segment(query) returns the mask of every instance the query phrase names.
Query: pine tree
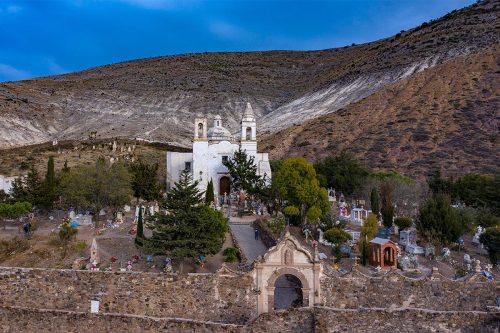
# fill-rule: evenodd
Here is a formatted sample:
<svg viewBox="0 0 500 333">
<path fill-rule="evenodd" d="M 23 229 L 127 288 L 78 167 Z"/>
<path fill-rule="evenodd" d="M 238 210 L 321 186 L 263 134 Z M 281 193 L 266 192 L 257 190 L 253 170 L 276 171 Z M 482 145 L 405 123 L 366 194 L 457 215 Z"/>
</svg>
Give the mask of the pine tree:
<svg viewBox="0 0 500 333">
<path fill-rule="evenodd" d="M 371 202 L 371 209 L 374 214 L 378 216 L 380 212 L 380 207 L 378 190 L 375 188 L 373 188 L 371 192 L 370 200 Z"/>
<path fill-rule="evenodd" d="M 228 168 L 231 179 L 231 183 L 232 187 L 235 191 L 239 191 L 243 190 L 250 193 L 253 193 L 263 186 L 264 181 L 263 181 L 262 177 L 257 174 L 257 167 L 254 161 L 254 157 L 247 155 L 247 153 L 239 148 L 239 150 L 235 152 L 233 158 L 229 159 L 223 163 Z"/>
<path fill-rule="evenodd" d="M 162 254 L 167 253 L 177 257 L 196 257 L 200 255 L 215 254 L 221 249 L 227 229 L 227 220 L 222 213 L 203 204 L 204 199 L 197 187 L 198 181 L 193 182 L 189 172 L 183 172 L 179 180 L 171 191 L 167 193 L 166 207 L 169 211 L 168 215 L 160 213 L 156 214 L 147 220 L 146 224 L 152 231 L 152 237 L 144 241 L 146 250 L 151 253 Z"/>
<path fill-rule="evenodd" d="M 212 179 L 211 178 L 208 184 L 205 196 L 205 202 L 209 205 L 213 203 L 215 199 L 214 194 L 214 187 Z"/>
<path fill-rule="evenodd" d="M 40 201 L 41 195 L 41 187 L 42 185 L 37 169 L 32 165 L 28 174 L 27 175 L 25 183 L 26 195 L 27 195 L 26 200 L 35 206 L 39 205 L 41 200 Z"/>
<path fill-rule="evenodd" d="M 47 166 L 47 171 L 44 182 L 41 187 L 41 191 L 40 204 L 43 208 L 48 209 L 48 210 L 53 208 L 53 203 L 57 196 L 57 186 L 55 173 L 54 162 L 54 158 L 50 155 Z"/>
<path fill-rule="evenodd" d="M 12 182 L 12 186 L 10 194 L 11 197 L 14 202 L 18 202 L 29 201 L 28 198 L 28 193 L 26 187 L 25 181 L 22 177 L 18 177 Z"/>
<path fill-rule="evenodd" d="M 173 213 L 176 213 L 180 211 L 187 211 L 192 208 L 200 205 L 203 201 L 203 194 L 198 189 L 198 181 L 193 181 L 191 174 L 187 171 L 183 171 L 180 176 L 179 182 L 176 182 L 173 189 L 167 193 L 167 197 L 165 205 L 168 210 Z"/>
<path fill-rule="evenodd" d="M 144 233 L 143 228 L 143 212 L 142 214 L 143 208 L 141 207 L 139 207 L 139 212 L 138 216 L 137 229 L 135 240 L 135 243 L 140 246 L 144 245 L 143 244 Z"/>
<path fill-rule="evenodd" d="M 158 164 L 145 164 L 140 160 L 130 165 L 129 170 L 132 175 L 132 186 L 134 193 L 134 195 L 137 199 L 142 198 L 147 201 L 155 200 L 160 197 L 160 189 L 157 183 Z"/>
<path fill-rule="evenodd" d="M 394 211 L 394 207 L 392 201 L 392 197 L 393 189 L 392 185 L 386 182 L 381 185 L 380 191 L 381 193 L 381 209 L 380 211 L 382 215 L 383 223 L 387 228 L 391 227 L 393 223 Z"/>
</svg>

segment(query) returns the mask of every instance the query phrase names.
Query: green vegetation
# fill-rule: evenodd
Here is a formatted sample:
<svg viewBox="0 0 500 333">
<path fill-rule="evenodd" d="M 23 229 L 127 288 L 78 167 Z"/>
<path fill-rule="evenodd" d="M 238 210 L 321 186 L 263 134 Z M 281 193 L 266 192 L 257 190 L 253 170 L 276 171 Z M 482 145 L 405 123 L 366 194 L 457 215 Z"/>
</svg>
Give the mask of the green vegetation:
<svg viewBox="0 0 500 333">
<path fill-rule="evenodd" d="M 62 176 L 61 183 L 61 191 L 64 201 L 65 206 L 70 207 L 74 207 L 91 211 L 97 216 L 101 209 L 105 207 L 110 207 L 115 212 L 124 205 L 130 202 L 132 196 L 131 181 L 131 177 L 126 167 L 121 163 L 115 163 L 109 167 L 103 159 L 99 159 L 94 166 L 81 166 L 72 168 L 70 172 Z M 96 228 L 99 220 L 95 219 Z"/>
<path fill-rule="evenodd" d="M 398 226 L 399 230 L 400 231 L 401 231 L 412 226 L 412 219 L 408 217 L 399 217 L 394 219 L 394 224 Z"/>
<path fill-rule="evenodd" d="M 150 201 L 159 199 L 161 195 L 160 193 L 160 189 L 158 185 L 158 163 L 151 164 L 147 164 L 142 162 L 142 160 L 138 160 L 137 162 L 131 164 L 128 168 L 132 176 L 131 183 L 134 195 L 137 199 L 141 198 L 147 201 Z"/>
<path fill-rule="evenodd" d="M 233 190 L 238 191 L 242 190 L 249 193 L 257 193 L 265 185 L 262 177 L 257 174 L 257 166 L 254 161 L 254 157 L 247 155 L 247 152 L 240 149 L 234 153 L 234 156 L 223 163 L 227 168 L 231 177 L 231 185 Z"/>
<path fill-rule="evenodd" d="M 239 251 L 237 248 L 233 247 L 228 247 L 223 251 L 224 259 L 225 262 L 235 262 L 239 261 Z"/>
<path fill-rule="evenodd" d="M 286 223 L 284 216 L 281 215 L 270 219 L 268 223 L 268 226 L 271 231 L 276 235 L 280 235 L 285 229 Z"/>
<path fill-rule="evenodd" d="M 61 242 L 63 249 L 63 258 L 66 257 L 68 246 L 71 241 L 76 238 L 78 231 L 76 228 L 73 228 L 68 220 L 67 222 L 62 224 L 58 233 L 60 242 Z"/>
<path fill-rule="evenodd" d="M 210 179 L 209 183 L 208 181 L 207 189 L 205 195 L 205 203 L 208 205 L 214 203 L 215 199 L 214 191 L 214 187 L 212 179 Z"/>
<path fill-rule="evenodd" d="M 380 212 L 379 194 L 377 189 L 375 188 L 374 187 L 371 191 L 370 199 L 371 209 L 374 214 L 378 216 L 378 215 Z"/>
<path fill-rule="evenodd" d="M 333 188 L 347 195 L 352 195 L 356 190 L 360 188 L 366 178 L 369 174 L 369 170 L 363 166 L 354 158 L 350 154 L 343 152 L 338 155 L 332 157 L 328 157 L 323 160 L 319 161 L 314 164 L 314 168 L 318 174 L 325 177 L 327 186 Z"/>
<path fill-rule="evenodd" d="M 193 181 L 189 172 L 182 172 L 180 180 L 167 195 L 166 207 L 169 211 L 169 215 L 158 213 L 148 219 L 145 224 L 152 230 L 152 237 L 144 240 L 145 251 L 155 254 L 168 254 L 178 257 L 190 257 L 194 258 L 200 255 L 216 254 L 222 247 L 228 227 L 227 219 L 219 212 L 205 205 L 203 195 L 197 190 L 198 181 Z"/>
<path fill-rule="evenodd" d="M 487 228 L 486 230 L 480 237 L 480 242 L 484 245 L 487 250 L 492 264 L 500 264 L 500 226 L 496 225 L 498 226 Z"/>
<path fill-rule="evenodd" d="M 15 219 L 30 212 L 32 209 L 32 205 L 28 202 L 16 202 L 11 204 L 9 203 L 0 203 L 0 216 L 3 220 L 4 221 L 3 226 L 4 231 L 6 228 L 6 223 L 5 219 L 9 218 L 10 219 Z"/>
<path fill-rule="evenodd" d="M 419 218 L 416 224 L 419 232 L 429 241 L 437 240 L 444 244 L 448 244 L 452 242 L 456 242 L 458 239 L 467 229 L 463 222 L 459 217 L 456 211 L 451 205 L 451 201 L 448 195 L 441 193 L 436 193 L 427 199 L 420 209 Z"/>
<path fill-rule="evenodd" d="M 143 246 L 144 233 L 143 226 L 143 208 L 141 207 L 139 207 L 139 211 L 137 225 L 137 230 L 135 239 L 135 243 L 140 246 Z"/>
<path fill-rule="evenodd" d="M 296 216 L 300 217 L 300 221 L 304 223 L 306 219 L 310 223 L 314 224 L 323 214 L 328 212 L 330 208 L 326 190 L 321 188 L 314 168 L 303 158 L 291 158 L 284 161 L 280 171 L 274 175 L 272 185 L 276 191 L 279 201 L 288 203 L 283 212 L 289 216 Z"/>
<path fill-rule="evenodd" d="M 384 226 L 391 227 L 393 223 L 394 207 L 392 202 L 393 188 L 391 182 L 383 182 L 380 188 L 381 198 L 381 207 L 380 212 L 382 216 Z"/>
<path fill-rule="evenodd" d="M 358 242 L 358 246 L 360 253 L 361 264 L 366 265 L 367 260 L 368 256 L 369 246 L 368 242 L 374 238 L 378 230 L 378 219 L 376 215 L 372 213 L 368 215 L 367 219 L 364 220 L 362 229 L 360 235 L 360 241 Z"/>
</svg>

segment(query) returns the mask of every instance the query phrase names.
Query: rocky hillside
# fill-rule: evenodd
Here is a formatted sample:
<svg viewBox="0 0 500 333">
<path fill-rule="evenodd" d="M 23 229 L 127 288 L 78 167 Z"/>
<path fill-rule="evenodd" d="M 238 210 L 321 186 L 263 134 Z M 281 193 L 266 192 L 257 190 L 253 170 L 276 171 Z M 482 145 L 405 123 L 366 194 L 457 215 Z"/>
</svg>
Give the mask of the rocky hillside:
<svg viewBox="0 0 500 333">
<path fill-rule="evenodd" d="M 484 53 L 484 49 L 500 42 L 499 1 L 488 0 L 451 13 L 443 17 L 392 37 L 361 45 L 311 52 L 281 51 L 241 53 L 206 53 L 144 59 L 104 66 L 69 74 L 0 84 L 0 148 L 13 147 L 44 142 L 57 138 L 61 140 L 83 140 L 95 131 L 99 139 L 112 137 L 139 138 L 187 146 L 192 136 L 194 115 L 221 115 L 226 121 L 225 126 L 235 131 L 247 100 L 251 102 L 257 114 L 261 133 L 268 133 L 270 147 L 274 145 L 273 133 L 331 113 L 343 109 L 396 83 L 416 77 L 418 73 L 460 57 Z M 290 150 L 273 150 L 276 156 L 285 156 Z M 461 103 L 465 101 L 460 93 L 452 97 Z M 444 73 L 450 80 L 454 78 L 453 73 Z"/>
<path fill-rule="evenodd" d="M 439 167 L 448 175 L 457 175 L 472 171 L 491 174 L 499 171 L 498 166 L 500 155 L 499 127 L 500 123 L 500 44 L 475 55 L 457 58 L 383 88 L 368 97 L 339 110 L 263 138 L 261 149 L 271 152 L 273 159 L 288 156 L 307 156 L 311 161 L 344 150 L 349 151 L 366 164 L 378 169 L 395 170 L 414 176 L 423 176 L 431 169 Z"/>
</svg>

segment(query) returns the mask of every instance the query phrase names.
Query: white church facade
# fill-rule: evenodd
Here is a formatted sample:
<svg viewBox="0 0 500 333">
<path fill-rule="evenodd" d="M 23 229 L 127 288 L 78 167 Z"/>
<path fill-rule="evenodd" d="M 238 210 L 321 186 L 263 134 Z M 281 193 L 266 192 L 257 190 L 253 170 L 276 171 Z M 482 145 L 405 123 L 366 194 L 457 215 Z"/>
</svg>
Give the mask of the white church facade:
<svg viewBox="0 0 500 333">
<path fill-rule="evenodd" d="M 257 153 L 257 140 L 256 119 L 251 106 L 248 102 L 241 121 L 241 129 L 239 137 L 235 137 L 224 127 L 220 116 L 214 116 L 213 127 L 208 128 L 207 118 L 196 118 L 194 124 L 195 128 L 192 149 L 191 153 L 174 152 L 168 151 L 166 156 L 167 176 L 167 190 L 174 186 L 174 183 L 178 181 L 181 174 L 184 170 L 191 172 L 193 179 L 199 181 L 199 191 L 206 191 L 208 183 L 212 178 L 214 186 L 215 197 L 222 196 L 231 192 L 231 180 L 227 169 L 222 162 L 226 160 L 233 158 L 234 153 L 241 147 L 248 155 L 253 156 L 257 169 L 258 174 L 268 180 L 272 177 L 268 153 Z"/>
</svg>

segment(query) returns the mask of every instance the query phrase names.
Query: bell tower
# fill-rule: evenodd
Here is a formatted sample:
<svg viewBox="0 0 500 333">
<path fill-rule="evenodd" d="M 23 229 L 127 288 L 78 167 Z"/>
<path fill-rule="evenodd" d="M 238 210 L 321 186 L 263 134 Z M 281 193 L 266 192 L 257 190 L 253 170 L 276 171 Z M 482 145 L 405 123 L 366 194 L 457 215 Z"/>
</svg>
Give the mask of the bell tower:
<svg viewBox="0 0 500 333">
<path fill-rule="evenodd" d="M 252 107 L 250 103 L 247 103 L 241 122 L 241 149 L 246 150 L 248 154 L 253 155 L 257 154 L 256 126 L 256 120 L 254 112 Z"/>
<path fill-rule="evenodd" d="M 205 118 L 195 118 L 195 124 L 194 122 L 195 128 L 194 141 L 203 141 L 207 140 L 207 130 L 208 132 L 207 123 L 207 119 Z"/>
</svg>

